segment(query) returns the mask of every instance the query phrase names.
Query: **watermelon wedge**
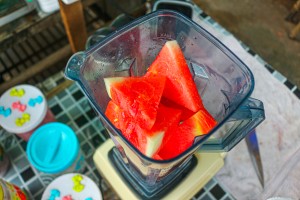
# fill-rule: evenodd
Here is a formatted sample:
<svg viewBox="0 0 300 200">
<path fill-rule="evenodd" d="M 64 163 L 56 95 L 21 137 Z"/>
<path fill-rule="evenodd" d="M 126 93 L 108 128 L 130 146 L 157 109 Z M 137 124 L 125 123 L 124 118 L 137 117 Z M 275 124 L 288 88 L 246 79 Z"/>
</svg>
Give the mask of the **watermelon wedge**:
<svg viewBox="0 0 300 200">
<path fill-rule="evenodd" d="M 167 41 L 150 67 L 149 67 L 145 76 L 151 77 L 162 76 L 162 75 L 167 77 L 165 88 L 163 92 L 163 96 L 192 111 L 196 112 L 203 107 L 202 102 L 192 76 L 190 72 L 183 53 L 178 45 L 177 41 L 173 40 L 174 41 Z"/>
<path fill-rule="evenodd" d="M 189 118 L 196 113 L 180 105 L 175 102 L 164 97 L 163 98 L 162 96 L 160 104 L 161 103 L 163 105 L 167 106 L 171 108 L 177 109 L 182 111 L 182 113 L 180 117 L 180 121 L 183 121 Z"/>
<path fill-rule="evenodd" d="M 201 109 L 191 117 L 188 119 L 184 121 L 174 130 L 166 144 L 164 144 L 153 158 L 165 160 L 173 158 L 177 156 L 186 150 L 193 145 L 194 140 L 196 136 L 198 136 L 206 134 L 216 125 L 216 121 L 214 119 L 205 109 Z"/>
<path fill-rule="evenodd" d="M 159 103 L 165 86 L 165 82 L 166 78 L 163 76 L 158 76 L 154 77 L 121 77 L 105 78 L 104 81 L 109 95 L 114 102 L 122 109 L 131 116 L 136 123 L 141 127 L 147 129 L 151 129 L 155 122 Z"/>
<path fill-rule="evenodd" d="M 214 127 L 217 123 L 204 106 L 200 97 L 192 76 L 190 72 L 182 51 L 176 41 L 168 41 L 163 47 L 156 58 L 143 77 L 113 77 L 104 79 L 107 92 L 111 100 L 108 104 L 105 114 L 110 121 L 120 130 L 126 139 L 142 153 L 151 158 L 159 160 L 165 160 L 173 158 L 181 154 L 194 144 L 195 137 L 206 134 Z"/>
<path fill-rule="evenodd" d="M 140 151 L 146 155 L 146 156 L 150 157 L 159 150 L 159 148 L 163 146 L 169 139 L 171 136 L 173 129 L 176 128 L 180 120 L 181 112 L 180 110 L 175 109 L 167 107 L 161 104 L 159 106 L 156 119 L 154 126 L 149 130 L 142 129 L 141 127 L 137 126 L 136 125 L 136 129 L 135 129 L 137 133 L 139 146 L 141 147 Z"/>
</svg>

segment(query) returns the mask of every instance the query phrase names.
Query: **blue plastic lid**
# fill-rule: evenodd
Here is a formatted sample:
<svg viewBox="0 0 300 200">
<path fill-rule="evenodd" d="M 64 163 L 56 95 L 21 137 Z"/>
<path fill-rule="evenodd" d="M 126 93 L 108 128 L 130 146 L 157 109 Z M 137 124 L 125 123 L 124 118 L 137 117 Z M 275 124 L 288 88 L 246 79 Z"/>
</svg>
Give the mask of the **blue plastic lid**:
<svg viewBox="0 0 300 200">
<path fill-rule="evenodd" d="M 72 165 L 76 158 L 79 152 L 79 143 L 77 138 L 73 130 L 68 126 L 64 124 L 56 122 L 52 122 L 44 125 L 38 128 L 33 134 L 30 138 L 28 143 L 26 152 L 29 160 L 34 167 L 40 171 L 47 173 L 59 173 L 63 171 Z"/>
</svg>

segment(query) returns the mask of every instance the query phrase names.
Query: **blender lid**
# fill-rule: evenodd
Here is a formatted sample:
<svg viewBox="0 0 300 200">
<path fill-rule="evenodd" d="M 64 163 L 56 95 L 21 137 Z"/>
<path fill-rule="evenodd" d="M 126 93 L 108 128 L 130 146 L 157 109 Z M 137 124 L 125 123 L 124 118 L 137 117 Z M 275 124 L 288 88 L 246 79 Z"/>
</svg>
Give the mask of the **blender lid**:
<svg viewBox="0 0 300 200">
<path fill-rule="evenodd" d="M 42 126 L 37 129 L 30 138 L 28 143 L 26 152 L 29 160 L 32 165 L 39 170 L 46 173 L 58 173 L 63 171 L 72 165 L 76 158 L 79 152 L 79 143 L 77 138 L 73 130 L 68 126 L 64 124 L 56 122 L 52 122 L 54 123 L 49 123 Z"/>
</svg>

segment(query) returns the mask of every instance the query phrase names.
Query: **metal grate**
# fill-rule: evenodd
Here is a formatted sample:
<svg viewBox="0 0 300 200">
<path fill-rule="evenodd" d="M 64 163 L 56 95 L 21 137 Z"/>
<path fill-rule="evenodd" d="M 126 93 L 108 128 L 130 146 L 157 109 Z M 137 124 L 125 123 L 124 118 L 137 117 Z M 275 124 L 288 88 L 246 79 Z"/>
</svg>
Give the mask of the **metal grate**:
<svg viewBox="0 0 300 200">
<path fill-rule="evenodd" d="M 68 43 L 65 33 L 61 30 L 63 30 L 62 24 L 57 25 L 46 29 L 42 31 L 22 42 L 14 45 L 10 48 L 0 53 L 0 71 L 1 75 L 0 80 L 0 84 L 9 81 L 15 77 L 20 74 L 25 70 L 30 68 L 33 65 L 42 60 L 47 56 L 51 54 Z"/>
<path fill-rule="evenodd" d="M 22 75 L 22 72 L 29 69 L 34 65 L 41 61 L 50 55 L 69 44 L 64 28 L 63 24 L 60 20 L 59 22 L 53 24 L 52 23 L 50 27 L 44 28 L 36 33 L 15 44 L 10 45 L 9 48 L 4 49 L 0 53 L 0 85 L 6 83 L 10 81 L 16 77 Z M 94 3 L 89 5 L 84 8 L 84 14 L 88 32 L 94 31 L 98 28 L 105 23 L 105 20 L 109 19 L 102 10 L 103 10 L 98 4 Z M 31 84 L 35 84 L 44 80 L 53 74 L 63 69 L 68 59 L 68 58 L 58 61 L 55 66 L 51 66 L 37 75 L 27 80 L 27 83 Z"/>
</svg>

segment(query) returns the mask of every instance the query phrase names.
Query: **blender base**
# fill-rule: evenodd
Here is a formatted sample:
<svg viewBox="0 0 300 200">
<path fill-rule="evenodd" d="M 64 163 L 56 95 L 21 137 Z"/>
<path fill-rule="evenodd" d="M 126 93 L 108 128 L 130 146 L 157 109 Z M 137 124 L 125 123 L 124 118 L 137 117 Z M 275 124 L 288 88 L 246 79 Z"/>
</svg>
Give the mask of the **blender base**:
<svg viewBox="0 0 300 200">
<path fill-rule="evenodd" d="M 197 152 L 193 155 L 197 160 L 196 166 L 188 173 L 184 179 L 179 183 L 170 191 L 164 195 L 163 199 L 190 199 L 212 178 L 221 168 L 224 164 L 224 153 L 203 153 Z M 95 165 L 101 175 L 114 190 L 118 194 L 121 199 L 128 199 L 137 200 L 141 198 L 135 191 L 133 191 L 126 181 L 123 178 L 116 169 L 112 163 L 109 157 L 109 153 L 115 145 L 110 138 L 105 143 L 98 147 L 93 157 Z"/>
<path fill-rule="evenodd" d="M 160 199 L 170 192 L 176 185 L 180 183 L 183 178 L 197 165 L 197 158 L 193 155 L 190 159 L 186 159 L 185 163 L 179 163 L 179 166 L 175 169 L 167 176 L 161 179 L 154 184 L 150 184 L 141 177 L 141 175 L 132 167 L 129 168 L 124 162 L 122 157 L 116 147 L 113 147 L 109 152 L 109 158 L 116 171 L 126 183 L 125 184 L 134 192 L 139 195 L 140 199 L 147 200 Z"/>
</svg>

